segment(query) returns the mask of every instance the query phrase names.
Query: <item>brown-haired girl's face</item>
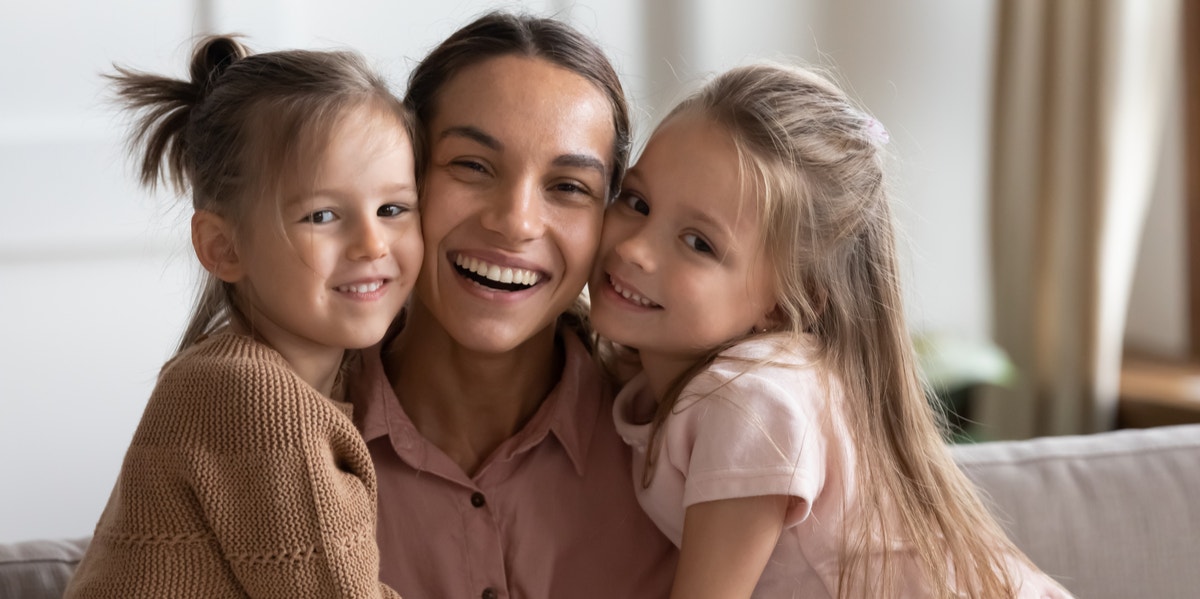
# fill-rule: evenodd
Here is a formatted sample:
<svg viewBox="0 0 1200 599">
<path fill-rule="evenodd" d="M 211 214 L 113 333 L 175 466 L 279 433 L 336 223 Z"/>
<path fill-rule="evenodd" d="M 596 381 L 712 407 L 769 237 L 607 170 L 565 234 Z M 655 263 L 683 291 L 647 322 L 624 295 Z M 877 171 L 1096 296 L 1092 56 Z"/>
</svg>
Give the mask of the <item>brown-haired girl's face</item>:
<svg viewBox="0 0 1200 599">
<path fill-rule="evenodd" d="M 262 198 L 249 208 L 238 244 L 241 271 L 236 286 L 258 332 L 281 352 L 294 347 L 362 348 L 378 342 L 410 294 L 420 266 L 422 251 L 412 146 L 407 134 L 395 117 L 371 106 L 353 108 L 333 129 L 320 154 L 302 166 L 302 172 L 313 175 L 312 184 L 287 191 L 281 205 Z"/>
<path fill-rule="evenodd" d="M 541 59 L 513 55 L 496 57 L 462 69 L 441 88 L 431 122 L 426 123 L 430 149 L 420 202 L 426 253 L 416 292 L 422 303 L 456 342 L 479 351 L 495 353 L 511 350 L 551 326 L 571 305 L 587 281 L 599 241 L 615 136 L 611 106 L 602 91 L 579 75 Z"/>
<path fill-rule="evenodd" d="M 753 329 L 770 326 L 776 302 L 774 279 L 765 253 L 757 202 L 742 183 L 737 150 L 728 131 L 702 116 L 686 114 L 672 117 L 653 134 L 637 164 L 628 172 L 620 195 L 606 215 L 600 253 L 589 287 L 592 298 L 592 324 L 601 335 L 638 350 L 644 366 L 655 360 L 679 373 L 708 351 Z"/>
</svg>

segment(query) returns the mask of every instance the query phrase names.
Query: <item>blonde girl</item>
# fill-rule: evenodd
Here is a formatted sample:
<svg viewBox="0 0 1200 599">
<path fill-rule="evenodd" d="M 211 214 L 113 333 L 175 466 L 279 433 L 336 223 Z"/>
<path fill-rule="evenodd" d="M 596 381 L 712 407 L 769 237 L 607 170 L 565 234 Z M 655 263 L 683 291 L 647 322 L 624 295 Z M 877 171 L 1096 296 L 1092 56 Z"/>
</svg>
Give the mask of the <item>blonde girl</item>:
<svg viewBox="0 0 1200 599">
<path fill-rule="evenodd" d="M 211 37 L 196 45 L 188 81 L 119 69 L 111 76 L 121 101 L 137 115 L 132 144 L 141 150 L 141 180 L 151 187 L 164 178 L 192 195 L 192 246 L 208 277 L 176 355 L 163 367 L 91 543 L 67 590 L 66 597 L 397 597 L 394 591 L 379 582 L 379 559 L 374 537 L 376 480 L 367 450 L 350 417 L 350 406 L 339 398 L 339 376 L 347 349 L 367 347 L 379 341 L 407 299 L 422 258 L 409 117 L 381 79 L 354 53 L 297 51 L 251 54 L 233 37 Z"/>
<path fill-rule="evenodd" d="M 618 430 L 634 450 L 634 475 L 642 507 L 682 551 L 671 597 L 1066 597 L 1066 592 L 1029 562 L 1006 537 L 949 456 L 917 370 L 903 312 L 881 148 L 887 132 L 826 79 L 803 69 L 762 64 L 727 71 L 673 110 L 655 132 L 606 215 L 599 259 L 589 283 L 594 328 L 617 347 L 635 350 L 642 369 L 622 390 L 613 409 Z"/>
</svg>

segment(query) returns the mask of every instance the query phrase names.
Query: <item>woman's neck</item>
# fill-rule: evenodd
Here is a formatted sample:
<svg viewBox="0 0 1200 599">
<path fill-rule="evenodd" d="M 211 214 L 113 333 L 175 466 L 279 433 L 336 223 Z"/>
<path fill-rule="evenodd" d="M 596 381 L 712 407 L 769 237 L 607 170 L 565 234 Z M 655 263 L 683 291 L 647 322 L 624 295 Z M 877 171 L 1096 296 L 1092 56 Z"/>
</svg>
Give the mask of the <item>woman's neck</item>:
<svg viewBox="0 0 1200 599">
<path fill-rule="evenodd" d="M 500 354 L 476 352 L 455 341 L 417 301 L 414 301 L 403 330 L 385 347 L 382 357 L 385 371 L 406 413 L 423 436 L 446 453 L 469 475 L 473 475 L 498 446 L 518 432 L 538 409 L 560 378 L 564 363 L 564 353 L 556 344 L 554 326 L 549 327 L 513 350 Z"/>
</svg>

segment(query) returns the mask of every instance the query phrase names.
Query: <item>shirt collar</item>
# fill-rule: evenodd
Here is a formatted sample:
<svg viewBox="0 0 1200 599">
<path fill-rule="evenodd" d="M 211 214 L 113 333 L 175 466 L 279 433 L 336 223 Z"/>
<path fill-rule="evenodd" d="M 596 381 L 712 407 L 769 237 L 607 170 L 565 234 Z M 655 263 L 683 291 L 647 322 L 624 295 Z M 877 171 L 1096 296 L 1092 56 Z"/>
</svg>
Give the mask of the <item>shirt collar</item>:
<svg viewBox="0 0 1200 599">
<path fill-rule="evenodd" d="M 564 368 L 560 379 L 527 424 L 512 438 L 501 446 L 488 462 L 503 461 L 539 446 L 551 432 L 567 454 L 578 475 L 583 475 L 597 418 L 609 417 L 608 404 L 602 400 L 609 391 L 594 360 L 579 338 L 567 330 L 561 335 L 565 352 Z M 349 381 L 348 394 L 354 405 L 355 421 L 366 443 L 388 435 L 404 459 L 402 448 L 413 447 L 420 434 L 404 412 L 384 372 L 381 354 L 382 344 L 362 351 L 361 360 Z M 421 438 L 420 446 L 429 442 Z"/>
</svg>

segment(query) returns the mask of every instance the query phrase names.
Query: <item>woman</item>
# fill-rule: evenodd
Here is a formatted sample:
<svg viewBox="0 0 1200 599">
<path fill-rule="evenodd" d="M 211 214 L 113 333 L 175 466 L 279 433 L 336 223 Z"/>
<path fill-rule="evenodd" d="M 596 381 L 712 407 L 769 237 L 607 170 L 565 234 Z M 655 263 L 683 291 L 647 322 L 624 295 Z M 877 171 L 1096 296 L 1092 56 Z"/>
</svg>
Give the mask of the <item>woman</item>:
<svg viewBox="0 0 1200 599">
<path fill-rule="evenodd" d="M 668 593 L 677 553 L 635 503 L 628 454 L 611 421 L 612 389 L 604 383 L 582 339 L 579 297 L 596 254 L 605 203 L 614 196 L 627 162 L 630 133 L 627 108 L 618 77 L 600 49 L 582 34 L 555 20 L 491 13 L 460 29 L 434 50 L 414 70 L 405 102 L 418 117 L 417 164 L 426 255 L 406 321 L 382 342 L 379 353 L 367 352 L 350 389 L 379 480 L 379 539 L 383 580 L 406 597 L 663 597 Z"/>
</svg>

